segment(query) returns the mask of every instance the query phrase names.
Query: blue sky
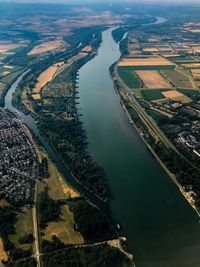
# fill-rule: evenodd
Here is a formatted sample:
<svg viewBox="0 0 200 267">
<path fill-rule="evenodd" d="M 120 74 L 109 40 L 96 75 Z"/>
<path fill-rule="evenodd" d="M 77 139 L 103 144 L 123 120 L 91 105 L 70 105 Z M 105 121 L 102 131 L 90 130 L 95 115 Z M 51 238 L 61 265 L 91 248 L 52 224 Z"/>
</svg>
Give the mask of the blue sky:
<svg viewBox="0 0 200 267">
<path fill-rule="evenodd" d="M 31 3 L 35 2 L 40 3 L 44 2 L 55 3 L 75 3 L 79 4 L 90 3 L 100 2 L 98 3 L 106 2 L 104 3 L 117 2 L 137 2 L 142 3 L 140 2 L 153 3 L 157 2 L 164 3 L 184 3 L 188 3 L 188 4 L 193 2 L 198 3 L 200 3 L 200 0 L 110 0 L 112 1 L 108 0 L 0 0 L 0 2 L 24 2 Z"/>
</svg>

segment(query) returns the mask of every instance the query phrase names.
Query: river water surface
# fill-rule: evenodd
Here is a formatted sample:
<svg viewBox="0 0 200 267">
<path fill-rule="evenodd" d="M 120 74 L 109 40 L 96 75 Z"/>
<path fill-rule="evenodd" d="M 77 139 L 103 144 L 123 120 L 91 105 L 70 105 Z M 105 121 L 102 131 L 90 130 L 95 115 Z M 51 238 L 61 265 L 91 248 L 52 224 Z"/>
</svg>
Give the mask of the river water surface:
<svg viewBox="0 0 200 267">
<path fill-rule="evenodd" d="M 189 205 L 177 188 L 149 152 L 135 130 L 130 124 L 120 104 L 120 100 L 113 87 L 112 81 L 109 75 L 109 66 L 121 57 L 118 45 L 113 40 L 111 36 L 111 28 L 103 33 L 103 41 L 97 56 L 80 69 L 79 84 L 80 107 L 85 130 L 87 131 L 89 143 L 89 150 L 93 155 L 98 164 L 105 169 L 107 176 L 107 181 L 113 193 L 113 199 L 111 202 L 111 209 L 113 216 L 119 223 L 122 227 L 123 235 L 127 237 L 129 246 L 134 254 L 135 262 L 138 267 L 200 267 L 200 226 L 197 215 Z M 22 118 L 32 130 L 39 139 L 48 152 L 67 181 L 71 184 L 78 190 L 84 193 L 88 199 L 99 206 L 103 205 L 76 182 L 70 174 L 55 152 L 40 134 L 36 125 L 32 117 L 21 114 Z M 13 84 L 5 99 L 6 107 L 12 111 L 17 111 L 11 104 L 12 94 L 23 75 Z"/>
<path fill-rule="evenodd" d="M 103 41 L 96 57 L 81 68 L 79 75 L 79 87 L 80 105 L 83 124 L 88 135 L 89 145 L 89 152 L 93 154 L 96 161 L 106 171 L 108 183 L 113 193 L 114 198 L 111 202 L 111 209 L 114 217 L 122 227 L 123 233 L 128 239 L 128 243 L 134 254 L 135 262 L 138 267 L 200 267 L 200 225 L 198 222 L 198 217 L 174 184 L 166 174 L 147 149 L 135 130 L 130 124 L 120 104 L 120 99 L 113 88 L 113 84 L 109 74 L 109 68 L 112 63 L 119 59 L 120 55 L 119 47 L 113 40 L 111 36 L 111 28 L 103 33 Z"/>
</svg>

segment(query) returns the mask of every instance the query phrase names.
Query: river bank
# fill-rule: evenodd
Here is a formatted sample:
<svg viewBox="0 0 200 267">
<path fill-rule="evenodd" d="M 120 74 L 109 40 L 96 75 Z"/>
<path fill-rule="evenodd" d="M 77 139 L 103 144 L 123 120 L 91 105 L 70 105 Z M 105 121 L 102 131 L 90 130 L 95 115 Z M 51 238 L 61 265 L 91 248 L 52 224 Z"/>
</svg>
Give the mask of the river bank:
<svg viewBox="0 0 200 267">
<path fill-rule="evenodd" d="M 122 106 L 128 118 L 130 123 L 131 123 L 138 133 L 147 147 L 154 157 L 165 171 L 172 181 L 176 184 L 180 191 L 193 209 L 194 209 L 198 216 L 200 217 L 200 212 L 195 204 L 195 200 L 193 196 L 191 195 L 195 192 L 187 192 L 180 183 L 177 178 L 176 175 L 171 172 L 164 162 L 160 159 L 159 155 L 155 152 L 153 148 L 148 142 L 145 137 L 144 129 L 143 129 L 137 125 L 134 121 L 134 117 L 130 114 L 126 107 L 126 103 L 123 101 L 128 101 L 128 99 L 126 99 L 125 93 L 120 92 L 118 88 L 115 83 L 118 79 L 119 78 L 115 76 L 116 70 L 116 66 L 119 61 L 118 61 L 113 65 L 111 66 L 109 70 L 111 78 L 112 78 L 113 82 L 113 88 L 114 86 L 116 92 L 119 96 L 122 102 Z M 137 109 L 134 109 L 137 114 L 140 115 L 137 113 Z M 123 89 L 123 84 L 121 89 L 122 91 Z"/>
<path fill-rule="evenodd" d="M 196 215 L 181 194 L 174 183 L 172 183 L 165 171 L 161 167 L 149 151 L 128 119 L 120 103 L 120 99 L 113 87 L 113 82 L 110 77 L 109 72 L 109 67 L 120 58 L 120 52 L 117 45 L 110 35 L 111 29 L 103 33 L 103 42 L 96 57 L 81 68 L 79 72 L 79 84 L 78 93 L 80 103 L 78 106 L 81 110 L 82 115 L 81 120 L 88 135 L 89 143 L 89 152 L 94 155 L 94 159 L 105 169 L 108 182 L 112 189 L 114 198 L 111 201 L 111 211 L 115 220 L 118 221 L 122 228 L 123 235 L 127 237 L 128 245 L 134 253 L 134 257 L 136 265 L 145 267 L 154 266 L 158 267 L 162 266 L 167 267 L 188 266 L 184 250 L 185 246 L 189 245 L 194 248 L 195 254 L 194 261 L 198 262 L 197 250 L 195 246 L 199 232 L 198 227 L 199 227 Z M 181 253 L 181 257 L 176 256 L 177 249 Z M 187 230 L 190 223 L 190 234 Z"/>
<path fill-rule="evenodd" d="M 180 191 L 193 209 L 194 209 L 198 216 L 200 217 L 200 212 L 196 206 L 195 207 L 195 202 L 194 198 L 190 195 L 190 193 L 185 191 L 184 189 L 178 181 L 176 176 L 172 173 L 170 171 L 165 164 L 159 157 L 159 156 L 145 138 L 144 136 L 145 136 L 142 130 L 134 123 L 134 119 L 130 114 L 126 107 L 124 102 L 123 101 L 123 97 L 119 95 L 121 98 L 123 104 L 123 108 L 130 122 L 136 130 L 147 147 L 154 157 L 165 171 L 171 180 L 176 184 Z"/>
</svg>

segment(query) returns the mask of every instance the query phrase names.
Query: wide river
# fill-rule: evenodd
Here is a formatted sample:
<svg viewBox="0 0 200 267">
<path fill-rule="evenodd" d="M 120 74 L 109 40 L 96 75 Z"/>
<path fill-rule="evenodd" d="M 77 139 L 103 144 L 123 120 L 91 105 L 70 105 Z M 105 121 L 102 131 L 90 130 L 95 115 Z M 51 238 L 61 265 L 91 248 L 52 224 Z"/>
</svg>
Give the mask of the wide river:
<svg viewBox="0 0 200 267">
<path fill-rule="evenodd" d="M 113 40 L 111 36 L 111 28 L 103 33 L 103 41 L 96 57 L 81 68 L 79 79 L 79 92 L 81 113 L 83 114 L 82 121 L 88 136 L 89 144 L 89 151 L 94 157 L 98 164 L 103 167 L 107 175 L 107 180 L 113 194 L 113 199 L 111 202 L 111 210 L 114 217 L 122 227 L 123 233 L 127 238 L 129 246 L 133 252 L 135 258 L 135 262 L 138 267 L 200 267 L 200 226 L 198 217 L 177 188 L 150 153 L 135 130 L 130 124 L 120 104 L 120 99 L 113 88 L 113 84 L 109 74 L 109 68 L 120 56 L 119 46 Z"/>
<path fill-rule="evenodd" d="M 196 214 L 176 187 L 147 149 L 135 130 L 130 124 L 120 104 L 120 100 L 113 87 L 112 81 L 109 75 L 109 68 L 120 56 L 119 46 L 112 40 L 110 28 L 103 33 L 103 41 L 96 57 L 86 64 L 80 69 L 79 84 L 80 107 L 85 130 L 87 131 L 89 143 L 89 151 L 94 157 L 98 164 L 104 168 L 107 176 L 107 181 L 113 193 L 113 198 L 111 202 L 111 209 L 113 216 L 122 228 L 122 234 L 127 237 L 128 244 L 133 253 L 137 267 L 200 267 L 200 227 L 199 220 Z M 79 185 L 70 175 L 67 169 L 60 160 L 56 153 L 39 133 L 36 125 L 32 117 L 21 114 L 23 119 L 38 137 L 55 162 L 59 169 L 65 177 L 75 188 L 82 192 L 92 201 L 100 206 L 102 205 L 96 199 Z M 18 83 L 23 77 L 22 75 L 13 85 L 9 91 L 5 100 L 7 108 L 15 112 L 16 110 L 11 103 L 12 94 Z"/>
</svg>

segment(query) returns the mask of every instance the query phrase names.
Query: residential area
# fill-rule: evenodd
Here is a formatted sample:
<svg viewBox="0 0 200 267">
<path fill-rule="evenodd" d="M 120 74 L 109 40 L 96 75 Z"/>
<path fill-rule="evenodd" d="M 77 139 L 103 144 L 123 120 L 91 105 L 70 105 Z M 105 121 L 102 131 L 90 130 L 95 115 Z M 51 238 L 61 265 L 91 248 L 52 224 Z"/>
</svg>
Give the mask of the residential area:
<svg viewBox="0 0 200 267">
<path fill-rule="evenodd" d="M 18 206 L 27 204 L 31 204 L 33 202 L 34 190 L 35 183 L 37 179 L 38 167 L 38 160 L 35 148 L 29 139 L 25 132 L 23 128 L 23 124 L 19 120 L 4 109 L 0 109 L 0 149 L 1 153 L 0 160 L 0 199 L 3 199 L 10 203 Z"/>
</svg>

